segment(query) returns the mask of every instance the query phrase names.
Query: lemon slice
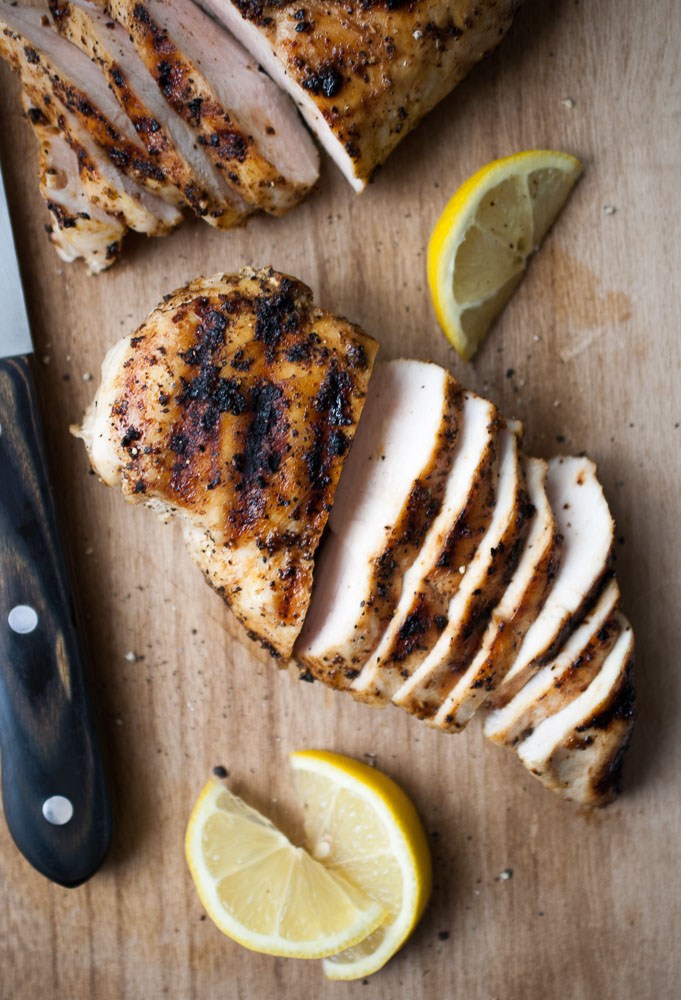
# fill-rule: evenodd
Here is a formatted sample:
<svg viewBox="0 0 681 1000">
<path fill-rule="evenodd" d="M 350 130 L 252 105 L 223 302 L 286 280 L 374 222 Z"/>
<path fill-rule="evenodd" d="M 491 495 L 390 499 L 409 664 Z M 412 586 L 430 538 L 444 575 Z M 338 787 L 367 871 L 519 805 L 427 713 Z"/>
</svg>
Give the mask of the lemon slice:
<svg viewBox="0 0 681 1000">
<path fill-rule="evenodd" d="M 531 150 L 493 161 L 469 178 L 447 204 L 432 233 L 428 249 L 428 280 L 437 318 L 450 342 L 465 360 L 470 360 L 491 325 L 522 280 L 529 256 L 538 248 L 566 201 L 583 168 L 579 160 L 569 154 L 545 150 Z"/>
<path fill-rule="evenodd" d="M 372 933 L 385 917 L 385 909 L 337 873 L 328 870 L 301 848 L 297 848 L 268 820 L 212 778 L 197 800 L 188 825 L 185 844 L 187 861 L 201 900 L 208 914 L 221 931 L 247 948 L 272 955 L 302 958 L 320 958 L 352 946 Z"/>
<path fill-rule="evenodd" d="M 346 878 L 381 904 L 389 914 L 385 922 L 361 942 L 324 961 L 324 972 L 329 979 L 339 980 L 363 978 L 380 969 L 405 942 L 421 916 L 430 894 L 432 879 L 432 866 L 426 836 L 413 804 L 399 786 L 380 771 L 346 757 L 331 752 L 310 750 L 292 753 L 291 758 L 297 792 L 304 805 L 305 829 L 311 851 L 330 870 Z"/>
</svg>

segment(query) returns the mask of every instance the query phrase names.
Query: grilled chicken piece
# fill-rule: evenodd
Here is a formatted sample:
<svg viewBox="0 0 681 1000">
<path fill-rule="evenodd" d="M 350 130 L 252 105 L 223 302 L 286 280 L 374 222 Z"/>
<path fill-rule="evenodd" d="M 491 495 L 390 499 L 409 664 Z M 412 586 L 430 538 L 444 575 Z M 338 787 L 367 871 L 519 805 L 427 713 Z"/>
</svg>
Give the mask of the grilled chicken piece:
<svg viewBox="0 0 681 1000">
<path fill-rule="evenodd" d="M 319 173 L 319 155 L 291 100 L 264 74 L 242 46 L 193 3 L 182 0 L 109 0 L 107 8 L 127 30 L 146 66 L 172 108 L 192 127 L 208 154 L 245 199 L 272 214 L 281 215 L 299 202 L 316 183 Z"/>
<path fill-rule="evenodd" d="M 420 718 L 429 718 L 435 715 L 454 685 L 465 671 L 478 647 L 484 630 L 514 571 L 535 511 L 527 497 L 524 472 L 518 456 L 518 435 L 511 427 L 499 431 L 499 460 L 496 505 L 487 530 L 469 564 L 463 567 L 463 578 L 447 612 L 447 623 L 436 644 L 421 665 L 402 685 L 393 697 L 393 702 Z"/>
<path fill-rule="evenodd" d="M 403 575 L 412 563 L 439 508 L 453 457 L 453 444 L 457 433 L 462 396 L 458 383 L 441 367 L 421 362 L 400 360 L 377 366 L 358 434 L 343 474 L 329 522 L 329 532 L 317 563 L 311 606 L 294 655 L 314 675 L 333 687 L 347 688 L 374 649 L 395 608 L 400 592 Z"/>
<path fill-rule="evenodd" d="M 501 708 L 514 696 L 531 676 L 559 650 L 566 638 L 597 597 L 610 571 L 614 536 L 614 523 L 596 473 L 596 466 L 587 458 L 557 457 L 549 460 L 546 486 L 557 528 L 563 539 L 561 564 L 542 610 L 526 634 L 512 667 L 497 686 L 489 700 L 491 708 Z"/>
<path fill-rule="evenodd" d="M 517 749 L 518 755 L 524 766 L 548 788 L 566 798 L 584 805 L 599 806 L 606 805 L 616 797 L 619 787 L 623 757 L 631 737 L 635 713 L 635 693 L 633 679 L 634 645 L 631 625 L 619 615 L 617 640 L 599 672 L 586 690 L 567 706 L 541 723 Z"/>
<path fill-rule="evenodd" d="M 436 642 L 445 624 L 448 606 L 462 579 L 459 567 L 469 563 L 489 524 L 494 509 L 496 478 L 496 443 L 500 417 L 493 404 L 471 393 L 464 393 L 460 430 L 455 443 L 453 461 L 447 481 L 441 508 L 426 537 L 418 556 L 405 575 L 399 603 L 377 647 L 351 686 L 351 691 L 356 698 L 378 704 L 388 702 L 404 681 L 425 658 Z"/>
<path fill-rule="evenodd" d="M 511 665 L 526 632 L 537 616 L 545 600 L 560 561 L 561 540 L 556 530 L 554 518 L 545 489 L 547 466 L 542 460 L 523 458 L 528 497 L 535 511 L 527 538 L 511 581 L 492 615 L 475 658 L 455 685 L 432 720 L 432 726 L 451 731 L 462 730 Z"/>
<path fill-rule="evenodd" d="M 123 28 L 87 0 L 50 0 L 50 9 L 58 31 L 81 50 L 100 67 L 111 90 L 145 146 L 150 158 L 179 190 L 187 204 L 198 216 L 217 228 L 228 229 L 243 222 L 252 210 L 230 187 L 224 175 L 215 166 L 205 150 L 197 142 L 196 133 L 165 101 Z"/>
<path fill-rule="evenodd" d="M 91 273 L 97 273 L 111 266 L 118 257 L 127 228 L 120 220 L 106 213 L 88 201 L 81 188 L 77 157 L 58 128 L 51 126 L 38 108 L 33 106 L 25 93 L 22 100 L 26 116 L 31 123 L 40 145 L 40 191 L 52 218 L 52 225 L 46 227 L 49 237 L 61 259 L 68 263 L 82 258 Z"/>
<path fill-rule="evenodd" d="M 357 192 L 362 190 L 376 168 L 420 119 L 458 84 L 475 63 L 495 47 L 508 29 L 520 0 L 413 0 L 408 4 L 378 0 L 348 5 L 335 0 L 324 3 L 314 0 L 304 6 L 284 0 L 199 0 L 200 4 L 224 23 L 280 86 L 290 92 L 310 126 Z"/>
<path fill-rule="evenodd" d="M 30 103 L 49 125 L 59 131 L 64 137 L 76 158 L 80 184 L 87 200 L 106 213 L 118 219 L 132 230 L 151 236 L 164 236 L 171 232 L 182 222 L 183 216 L 179 209 L 139 186 L 135 181 L 119 171 L 73 115 L 31 81 L 21 78 L 26 96 Z M 0 48 L 3 41 L 0 35 Z"/>
<path fill-rule="evenodd" d="M 166 298 L 132 337 L 124 339 L 111 350 L 103 366 L 101 386 L 78 434 L 85 440 L 93 468 L 107 484 L 120 486 L 128 502 L 143 502 L 165 516 L 180 515 L 192 525 L 191 548 L 195 553 L 201 544 L 195 532 L 205 532 L 204 549 L 217 548 L 221 570 L 208 576 L 245 626 L 275 653 L 288 658 L 305 616 L 312 586 L 313 557 L 328 516 L 338 480 L 363 407 L 377 345 L 357 327 L 314 306 L 310 289 L 296 280 L 269 270 L 245 269 L 239 274 L 200 279 Z"/>
<path fill-rule="evenodd" d="M 556 657 L 534 674 L 506 706 L 490 713 L 485 720 L 484 734 L 499 744 L 513 745 L 529 736 L 545 718 L 561 710 L 585 690 L 599 671 L 618 637 L 620 617 L 617 610 L 620 598 L 619 588 L 615 580 L 610 580 L 606 586 L 598 601 L 579 627 L 572 633 Z"/>
<path fill-rule="evenodd" d="M 0 0 L 0 53 L 19 74 L 25 85 L 29 83 L 48 100 L 66 108 L 101 147 L 116 167 L 136 180 L 141 186 L 154 192 L 173 205 L 180 205 L 183 200 L 180 190 L 169 181 L 159 166 L 147 152 L 128 117 L 123 113 L 108 87 L 101 71 L 86 55 L 56 32 L 46 8 L 15 6 L 8 0 Z"/>
</svg>

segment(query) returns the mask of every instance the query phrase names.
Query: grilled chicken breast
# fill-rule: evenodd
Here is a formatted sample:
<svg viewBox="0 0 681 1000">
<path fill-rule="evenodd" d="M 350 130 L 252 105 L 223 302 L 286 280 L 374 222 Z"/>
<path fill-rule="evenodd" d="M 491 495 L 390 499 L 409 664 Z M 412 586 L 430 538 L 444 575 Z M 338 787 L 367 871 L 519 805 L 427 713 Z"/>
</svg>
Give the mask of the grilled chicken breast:
<svg viewBox="0 0 681 1000">
<path fill-rule="evenodd" d="M 87 200 L 108 214 L 118 219 L 130 229 L 149 236 L 166 236 L 182 222 L 183 216 L 178 208 L 138 185 L 135 181 L 118 170 L 79 122 L 69 111 L 33 82 L 22 78 L 23 91 L 35 114 L 61 134 L 76 158 L 80 185 Z"/>
<path fill-rule="evenodd" d="M 109 89 L 99 68 L 82 52 L 55 31 L 46 7 L 13 6 L 10 0 L 0 0 L 0 52 L 20 76 L 24 85 L 29 82 L 49 100 L 68 110 L 106 153 L 113 164 L 121 171 L 132 177 L 141 185 L 175 205 L 183 204 L 182 193 L 166 176 L 161 168 L 147 152 L 129 118 L 124 114 Z"/>
<path fill-rule="evenodd" d="M 567 636 L 594 602 L 610 570 L 614 537 L 614 523 L 597 476 L 595 464 L 586 458 L 555 457 L 549 461 L 546 487 L 558 530 L 563 538 L 561 563 L 543 608 L 527 632 L 512 666 L 490 696 L 489 703 L 494 708 L 502 707 L 524 684 L 528 678 L 559 650 Z"/>
<path fill-rule="evenodd" d="M 291 100 L 264 73 L 241 45 L 193 3 L 175 0 L 108 0 L 107 9 L 124 27 L 168 104 L 181 116 L 198 136 L 198 141 L 242 198 L 270 213 L 280 215 L 299 202 L 316 183 L 319 173 L 319 155 Z"/>
<path fill-rule="evenodd" d="M 100 67 L 111 91 L 130 121 L 152 160 L 169 180 L 178 188 L 187 204 L 199 217 L 218 228 L 226 229 L 243 222 L 252 210 L 239 195 L 234 193 L 222 172 L 218 170 L 204 148 L 197 143 L 194 131 L 165 101 L 123 28 L 87 0 L 49 0 L 50 11 L 59 32 L 82 51 Z"/>
<path fill-rule="evenodd" d="M 618 794 L 623 757 L 630 739 L 635 715 L 635 693 L 633 679 L 634 644 L 631 626 L 622 616 L 617 626 L 619 634 L 616 642 L 599 672 L 582 694 L 560 711 L 548 717 L 518 748 L 518 755 L 525 767 L 547 787 L 561 796 L 586 805 L 599 806 L 607 804 Z"/>
<path fill-rule="evenodd" d="M 227 26 L 276 82 L 292 95 L 313 132 L 356 190 L 361 192 L 377 168 L 426 113 L 457 85 L 474 65 L 497 45 L 508 29 L 520 0 L 414 0 L 407 4 L 385 0 L 350 5 L 334 0 L 301 5 L 283 0 L 200 0 L 201 5 Z"/>
<path fill-rule="evenodd" d="M 206 537 L 204 543 L 191 535 L 191 549 L 218 547 L 222 571 L 207 575 L 247 628 L 278 654 L 288 658 L 307 609 L 312 585 L 313 559 L 365 399 L 377 345 L 357 327 L 314 306 L 309 287 L 278 272 L 245 269 L 238 275 L 221 275 L 199 280 L 167 297 L 133 336 L 122 341 L 107 355 L 97 396 L 79 433 L 85 439 L 93 468 L 107 484 L 120 486 L 128 502 L 144 502 L 165 516 L 179 514 Z"/>
<path fill-rule="evenodd" d="M 357 192 L 362 190 L 380 164 L 420 119 L 458 84 L 475 63 L 495 47 L 508 29 L 520 0 L 411 0 L 410 4 L 392 0 L 371 0 L 356 4 L 312 1 L 303 6 L 284 0 L 199 0 L 200 4 L 226 25 L 277 83 L 291 94 L 314 133 Z"/>
<path fill-rule="evenodd" d="M 609 580 L 599 599 L 581 624 L 569 637 L 557 655 L 534 674 L 510 701 L 500 709 L 489 712 L 485 719 L 484 730 L 486 736 L 495 742 L 512 746 L 529 736 L 542 720 L 563 708 L 583 692 L 601 669 L 619 634 L 619 588 L 615 580 Z"/>
<path fill-rule="evenodd" d="M 148 504 L 164 517 L 180 515 L 190 555 L 247 628 L 275 656 L 297 660 L 302 675 L 384 705 L 389 701 L 445 731 L 461 731 L 478 708 L 486 708 L 485 732 L 492 740 L 515 747 L 526 768 L 561 796 L 592 805 L 606 803 L 616 794 L 621 762 L 633 727 L 632 636 L 619 610 L 619 590 L 611 570 L 613 522 L 592 462 L 585 458 L 532 459 L 520 453 L 521 425 L 504 421 L 493 405 L 468 392 L 437 365 L 401 360 L 378 365 L 372 375 L 376 344 L 356 327 L 313 306 L 310 290 L 285 274 L 247 269 L 239 274 L 200 279 L 167 297 L 135 334 L 116 345 L 104 361 L 102 384 L 78 434 L 85 439 L 92 466 L 105 482 L 121 488 L 128 501 Z M 422 611 L 424 640 L 408 641 Z"/>
<path fill-rule="evenodd" d="M 111 266 L 119 255 L 123 237 L 127 231 L 125 224 L 92 204 L 84 195 L 79 176 L 78 160 L 62 132 L 49 124 L 40 110 L 33 105 L 25 93 L 22 100 L 26 116 L 32 126 L 40 145 L 40 191 L 52 218 L 52 224 L 46 227 L 49 237 L 61 259 L 67 262 L 83 259 L 91 273 L 97 273 Z"/>
<path fill-rule="evenodd" d="M 452 445 L 457 433 L 461 403 L 460 387 L 444 369 L 428 363 L 400 360 L 379 365 L 370 385 L 364 418 L 341 479 L 329 525 L 329 534 L 318 562 L 310 611 L 295 649 L 295 656 L 310 672 L 335 688 L 348 687 L 374 649 L 393 612 L 400 593 L 403 574 L 412 563 L 439 508 L 453 456 Z"/>
<path fill-rule="evenodd" d="M 432 720 L 432 726 L 450 731 L 461 730 L 503 677 L 513 662 L 523 637 L 541 610 L 560 563 L 561 541 L 556 529 L 555 520 L 545 489 L 547 466 L 542 460 L 523 458 L 528 498 L 535 511 L 527 538 L 511 581 L 492 614 L 478 651 L 468 668 L 456 683 Z"/>
<path fill-rule="evenodd" d="M 447 480 L 441 508 L 426 536 L 417 558 L 405 575 L 399 603 L 378 645 L 351 686 L 351 691 L 356 698 L 374 703 L 388 702 L 404 681 L 425 658 L 445 626 L 448 606 L 462 579 L 460 567 L 469 563 L 491 520 L 496 498 L 496 447 L 500 416 L 493 404 L 471 393 L 465 393 L 463 401 L 459 431 L 454 446 L 454 456 Z"/>
<path fill-rule="evenodd" d="M 402 684 L 393 697 L 393 702 L 421 718 L 434 717 L 445 698 L 465 670 L 478 647 L 483 632 L 514 571 L 535 511 L 527 498 L 524 471 L 518 457 L 518 439 L 515 428 L 504 428 L 499 433 L 499 456 L 497 498 L 491 521 L 469 564 L 461 567 L 463 578 L 447 610 L 447 623 L 435 646 L 414 673 Z"/>
</svg>

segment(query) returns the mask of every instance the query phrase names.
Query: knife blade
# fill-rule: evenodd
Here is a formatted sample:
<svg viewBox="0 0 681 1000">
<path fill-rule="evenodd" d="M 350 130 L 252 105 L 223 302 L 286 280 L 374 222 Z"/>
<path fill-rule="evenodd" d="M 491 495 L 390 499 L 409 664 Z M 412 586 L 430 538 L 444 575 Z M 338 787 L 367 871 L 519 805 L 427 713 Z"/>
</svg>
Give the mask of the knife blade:
<svg viewBox="0 0 681 1000">
<path fill-rule="evenodd" d="M 81 884 L 99 868 L 111 844 L 112 820 L 100 753 L 86 691 L 83 658 L 48 475 L 36 396 L 29 363 L 33 348 L 3 180 L 0 172 L 0 467 L 0 757 L 2 765 L 2 801 L 7 826 L 19 850 L 38 871 L 58 884 L 71 887 Z"/>
</svg>

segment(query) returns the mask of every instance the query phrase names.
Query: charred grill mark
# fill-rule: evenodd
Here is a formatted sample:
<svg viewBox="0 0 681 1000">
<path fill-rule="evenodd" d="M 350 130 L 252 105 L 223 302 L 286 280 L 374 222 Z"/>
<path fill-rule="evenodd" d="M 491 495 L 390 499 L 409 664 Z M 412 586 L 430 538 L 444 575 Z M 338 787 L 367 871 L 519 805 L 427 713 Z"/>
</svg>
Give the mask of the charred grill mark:
<svg viewBox="0 0 681 1000">
<path fill-rule="evenodd" d="M 328 510 L 328 490 L 333 480 L 336 467 L 349 448 L 350 440 L 346 432 L 340 428 L 353 424 L 351 398 L 354 385 L 348 373 L 339 368 L 335 358 L 330 364 L 327 372 L 312 403 L 318 417 L 314 422 L 312 448 L 304 455 L 311 491 L 306 507 L 307 517 L 315 517 L 322 511 Z M 319 343 L 319 337 L 314 333 L 302 343 L 306 345 Z"/>
<path fill-rule="evenodd" d="M 248 399 L 237 378 L 224 378 L 220 376 L 220 367 L 212 365 L 204 365 L 197 376 L 189 382 L 183 380 L 183 390 L 177 400 L 181 405 L 193 402 L 204 404 L 200 419 L 201 427 L 208 433 L 216 426 L 222 414 L 229 413 L 238 417 L 248 409 Z"/>
<path fill-rule="evenodd" d="M 266 292 L 257 299 L 256 304 L 255 338 L 264 344 L 266 361 L 270 363 L 275 359 L 277 350 L 283 338 L 288 334 L 299 329 L 304 325 L 307 309 L 303 310 L 296 294 L 298 290 L 297 283 L 288 278 L 283 278 L 275 290 Z"/>
<path fill-rule="evenodd" d="M 228 323 L 228 317 L 224 312 L 214 309 L 210 299 L 203 296 L 193 300 L 190 306 L 195 315 L 200 319 L 200 323 L 195 332 L 195 344 L 180 355 L 189 366 L 211 365 L 215 355 L 225 347 L 225 336 Z M 174 317 L 175 322 L 182 322 L 185 312 Z"/>
<path fill-rule="evenodd" d="M 289 424 L 286 413 L 288 407 L 283 391 L 280 387 L 265 379 L 252 388 L 250 396 L 250 422 L 245 434 L 245 444 L 243 452 L 234 455 L 232 464 L 236 477 L 235 491 L 239 494 L 239 502 L 229 513 L 229 522 L 236 537 L 254 528 L 265 515 L 271 478 L 279 471 L 287 446 Z"/>
<path fill-rule="evenodd" d="M 363 345 L 353 341 L 348 348 L 346 354 L 348 365 L 352 368 L 357 368 L 363 371 L 368 367 L 368 360 L 366 351 Z"/>
<path fill-rule="evenodd" d="M 406 547 L 419 546 L 439 507 L 439 500 L 434 497 L 432 491 L 420 478 L 414 483 L 406 504 L 405 522 L 400 533 L 402 544 Z"/>
<path fill-rule="evenodd" d="M 285 356 L 286 360 L 292 363 L 309 363 L 312 359 L 315 351 L 321 343 L 320 337 L 313 330 L 306 338 L 295 343 L 285 351 Z"/>
<path fill-rule="evenodd" d="M 316 411 L 324 415 L 327 422 L 338 427 L 352 425 L 351 397 L 353 388 L 352 380 L 347 372 L 339 368 L 337 363 L 334 359 L 331 363 L 317 394 L 314 399 L 313 404 Z"/>
<path fill-rule="evenodd" d="M 582 725 L 575 728 L 578 733 L 593 730 L 605 730 L 611 727 L 614 722 L 621 721 L 631 724 L 635 720 L 636 710 L 636 698 L 633 674 L 633 657 L 630 658 L 624 674 L 607 707 Z"/>
<path fill-rule="evenodd" d="M 407 616 L 399 631 L 391 657 L 392 662 L 401 663 L 416 651 L 424 648 L 424 642 L 430 630 L 431 619 L 425 604 L 425 596 L 420 593 L 416 609 Z"/>
</svg>

